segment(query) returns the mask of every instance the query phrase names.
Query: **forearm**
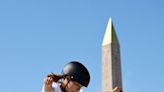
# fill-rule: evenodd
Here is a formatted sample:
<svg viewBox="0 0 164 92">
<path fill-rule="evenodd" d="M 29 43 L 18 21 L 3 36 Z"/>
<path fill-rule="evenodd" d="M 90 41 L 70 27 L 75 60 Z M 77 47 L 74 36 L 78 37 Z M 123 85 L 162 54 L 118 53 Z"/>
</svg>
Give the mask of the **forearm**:
<svg viewBox="0 0 164 92">
<path fill-rule="evenodd" d="M 45 77 L 44 80 L 44 85 L 43 83 L 42 91 L 40 92 L 55 92 L 54 88 L 52 87 L 53 79 L 52 77 Z"/>
<path fill-rule="evenodd" d="M 49 86 L 43 85 L 42 90 L 41 92 L 55 92 L 55 90 L 51 87 L 53 86 Z"/>
</svg>

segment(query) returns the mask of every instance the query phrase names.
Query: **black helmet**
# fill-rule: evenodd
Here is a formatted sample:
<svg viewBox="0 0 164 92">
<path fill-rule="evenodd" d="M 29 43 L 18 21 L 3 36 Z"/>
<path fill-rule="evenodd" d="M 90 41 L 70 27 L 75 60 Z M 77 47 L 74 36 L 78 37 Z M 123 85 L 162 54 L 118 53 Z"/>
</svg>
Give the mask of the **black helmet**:
<svg viewBox="0 0 164 92">
<path fill-rule="evenodd" d="M 72 80 L 73 80 L 77 82 L 83 86 L 87 87 L 89 83 L 90 79 L 90 75 L 88 71 L 84 65 L 76 61 L 73 61 L 65 65 L 62 71 L 62 74 L 65 76 L 71 76 Z"/>
</svg>

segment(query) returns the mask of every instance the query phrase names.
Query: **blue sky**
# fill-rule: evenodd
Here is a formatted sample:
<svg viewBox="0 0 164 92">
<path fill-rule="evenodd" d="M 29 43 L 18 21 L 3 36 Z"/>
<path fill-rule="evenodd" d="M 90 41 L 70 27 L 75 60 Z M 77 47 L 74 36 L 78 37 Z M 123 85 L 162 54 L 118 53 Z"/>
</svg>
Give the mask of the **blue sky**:
<svg viewBox="0 0 164 92">
<path fill-rule="evenodd" d="M 164 75 L 164 58 L 163 60 L 164 44 L 163 40 L 164 38 L 164 17 L 163 7 L 164 2 L 161 0 L 0 0 L 0 77 L 0 92 L 40 92 L 44 77 L 51 72 L 60 73 L 64 65 L 71 60 L 79 60 L 89 69 L 91 76 L 91 81 L 89 87 L 84 89 L 85 92 L 101 92 L 101 45 L 106 27 L 109 17 L 112 17 L 113 21 L 121 46 L 121 53 L 123 88 L 125 92 L 160 92 L 164 91 L 163 87 Z"/>
</svg>

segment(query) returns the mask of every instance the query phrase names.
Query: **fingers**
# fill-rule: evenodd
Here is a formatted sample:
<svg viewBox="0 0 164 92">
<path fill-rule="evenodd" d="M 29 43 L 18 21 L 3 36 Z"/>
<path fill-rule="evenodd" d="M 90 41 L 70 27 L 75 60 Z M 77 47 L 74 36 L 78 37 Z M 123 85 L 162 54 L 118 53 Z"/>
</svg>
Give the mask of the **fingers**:
<svg viewBox="0 0 164 92">
<path fill-rule="evenodd" d="M 54 75 L 55 74 L 51 72 L 51 73 L 46 76 L 48 77 L 53 77 Z"/>
<path fill-rule="evenodd" d="M 51 77 L 46 77 L 44 80 L 45 85 L 50 86 L 51 86 L 53 82 L 53 78 Z"/>
<path fill-rule="evenodd" d="M 118 90 L 120 88 L 116 87 L 112 90 Z"/>
<path fill-rule="evenodd" d="M 62 75 L 58 75 L 51 72 L 51 73 L 46 76 L 49 77 L 53 78 L 53 81 L 56 82 L 62 78 L 64 78 L 64 76 Z"/>
<path fill-rule="evenodd" d="M 113 90 L 113 92 L 123 92 L 121 88 L 115 87 Z"/>
</svg>

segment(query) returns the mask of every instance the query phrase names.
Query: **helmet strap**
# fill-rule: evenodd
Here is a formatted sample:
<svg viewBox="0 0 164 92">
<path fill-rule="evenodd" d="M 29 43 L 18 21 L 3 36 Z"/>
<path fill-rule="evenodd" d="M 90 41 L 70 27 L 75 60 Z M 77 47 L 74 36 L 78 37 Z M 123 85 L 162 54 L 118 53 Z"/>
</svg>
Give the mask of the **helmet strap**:
<svg viewBox="0 0 164 92">
<path fill-rule="evenodd" d="M 66 89 L 66 88 L 68 84 L 71 80 L 71 78 L 67 78 L 69 79 L 67 83 L 66 84 L 66 85 L 62 83 L 61 86 L 60 86 L 63 92 L 67 92 Z"/>
</svg>

